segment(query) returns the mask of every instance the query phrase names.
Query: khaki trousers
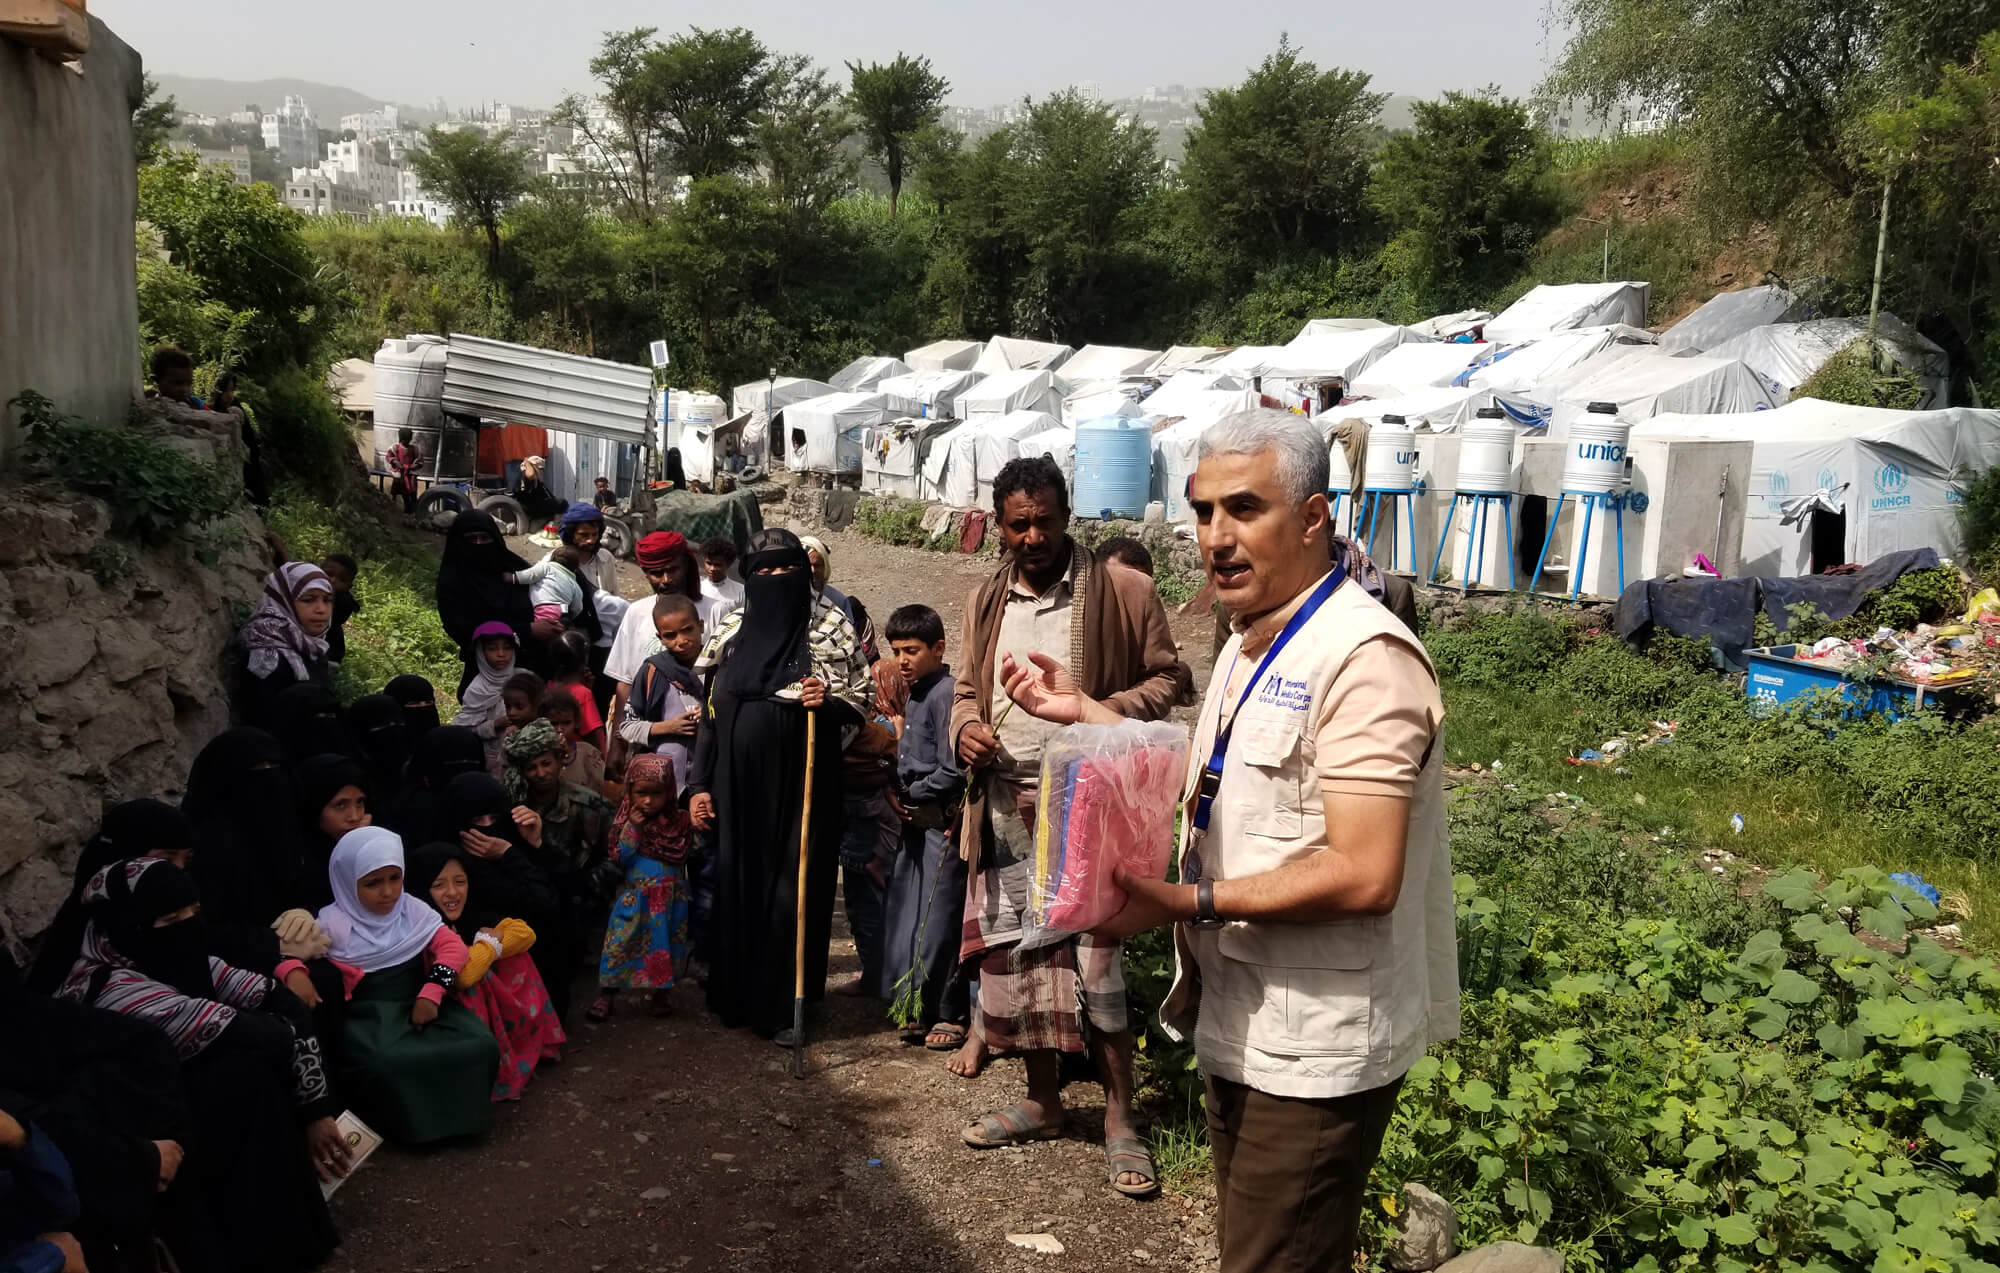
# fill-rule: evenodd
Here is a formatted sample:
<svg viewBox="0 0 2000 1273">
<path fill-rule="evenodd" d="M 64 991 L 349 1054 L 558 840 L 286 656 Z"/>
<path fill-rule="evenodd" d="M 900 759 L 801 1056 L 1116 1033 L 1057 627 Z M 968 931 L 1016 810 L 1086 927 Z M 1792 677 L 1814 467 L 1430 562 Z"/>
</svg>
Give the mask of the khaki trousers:
<svg viewBox="0 0 2000 1273">
<path fill-rule="evenodd" d="M 1369 1174 L 1377 1158 L 1403 1079 L 1357 1094 L 1319 1099 L 1276 1097 L 1239 1083 L 1205 1076 L 1205 1110 L 1216 1175 L 1221 1273 L 1345 1273 L 1352 1268 L 1360 1213 Z"/>
</svg>

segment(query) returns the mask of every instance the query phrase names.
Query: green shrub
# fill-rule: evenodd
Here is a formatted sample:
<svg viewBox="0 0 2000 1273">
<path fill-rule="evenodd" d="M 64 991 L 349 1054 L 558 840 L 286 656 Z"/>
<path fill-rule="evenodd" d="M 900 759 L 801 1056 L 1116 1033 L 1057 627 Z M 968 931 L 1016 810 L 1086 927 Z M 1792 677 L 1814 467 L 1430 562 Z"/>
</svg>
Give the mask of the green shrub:
<svg viewBox="0 0 2000 1273">
<path fill-rule="evenodd" d="M 340 491 L 347 482 L 355 451 L 352 432 L 318 370 L 293 366 L 244 383 L 244 395 L 263 446 L 267 464 L 277 482 L 288 481 L 321 493 Z"/>
<path fill-rule="evenodd" d="M 1799 386 L 1794 398 L 1808 397 L 1850 405 L 1914 410 L 1922 401 L 1925 391 L 1910 374 L 1892 366 L 1888 371 L 1878 370 L 1876 360 L 1867 340 L 1864 336 L 1852 342 L 1832 357 Z"/>
<path fill-rule="evenodd" d="M 92 427 L 60 415 L 46 398 L 30 389 L 11 399 L 8 408 L 20 410 L 25 437 L 24 455 L 30 467 L 77 491 L 102 498 L 108 506 L 112 533 L 149 545 L 160 545 L 232 512 L 241 496 L 241 479 L 219 466 L 202 464 L 124 426 Z"/>
<path fill-rule="evenodd" d="M 1985 584 L 1989 586 L 2000 580 L 2000 467 L 1981 472 L 1967 484 L 1959 515 L 1964 542 L 1968 569 Z"/>
<path fill-rule="evenodd" d="M 1556 620 L 1534 606 L 1524 604 L 1499 614 L 1476 613 L 1465 626 L 1431 633 L 1426 642 L 1440 678 L 1478 687 L 1532 689 L 1540 687 L 1553 669 L 1571 652 L 1580 636 L 1573 624 Z"/>
</svg>

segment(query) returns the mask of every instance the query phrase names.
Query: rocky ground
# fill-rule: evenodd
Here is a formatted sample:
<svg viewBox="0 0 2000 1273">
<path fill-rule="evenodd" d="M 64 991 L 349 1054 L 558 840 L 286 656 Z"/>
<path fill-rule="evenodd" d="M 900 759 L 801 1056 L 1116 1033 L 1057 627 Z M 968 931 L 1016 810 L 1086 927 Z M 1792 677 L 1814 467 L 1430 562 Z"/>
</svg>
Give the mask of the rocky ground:
<svg viewBox="0 0 2000 1273">
<path fill-rule="evenodd" d="M 665 1021 L 623 1013 L 604 1026 L 578 1023 L 562 1064 L 544 1069 L 519 1104 L 497 1108 L 494 1129 L 479 1142 L 422 1152 L 382 1149 L 333 1199 L 346 1241 L 330 1268 L 411 1273 L 719 1269 L 998 1270 L 1040 1264 L 1077 1270 L 1213 1267 L 1215 1247 L 1207 1200 L 1196 1195 L 1134 1202 L 1109 1189 L 1102 1154 L 1102 1096 L 1094 1084 L 1071 1087 L 1071 1133 L 1061 1141 L 980 1153 L 962 1147 L 959 1129 L 1022 1092 L 1020 1063 L 1000 1061 L 975 1081 L 956 1078 L 943 1069 L 943 1055 L 903 1045 L 876 1002 L 834 999 L 812 1020 L 810 1074 L 789 1078 L 789 1054 L 744 1032 L 723 1030 L 703 1010 L 697 988 L 677 990 L 677 1016 Z M 992 561 L 889 547 L 851 535 L 823 535 L 833 556 L 832 582 L 862 598 L 880 623 L 896 605 L 923 600 L 943 613 L 955 656 L 966 593 L 994 567 Z M 1176 620 L 1199 683 L 1206 676 L 1208 619 Z M 841 925 L 836 934 L 833 980 L 850 978 L 859 966 Z M 1046 1233 L 1063 1247 L 1060 1255 L 1030 1253 L 1007 1239 Z M 629 567 L 628 595 L 643 594 L 643 580 Z"/>
</svg>

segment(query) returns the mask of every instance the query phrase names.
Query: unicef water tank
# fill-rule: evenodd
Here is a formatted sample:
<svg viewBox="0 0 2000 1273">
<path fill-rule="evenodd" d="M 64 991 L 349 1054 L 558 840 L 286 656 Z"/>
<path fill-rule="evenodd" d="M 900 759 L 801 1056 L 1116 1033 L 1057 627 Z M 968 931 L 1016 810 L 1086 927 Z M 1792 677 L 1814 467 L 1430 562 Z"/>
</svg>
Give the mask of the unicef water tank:
<svg viewBox="0 0 2000 1273">
<path fill-rule="evenodd" d="M 385 467 L 387 450 L 397 444 L 400 430 L 408 428 L 416 434 L 415 444 L 427 461 L 423 471 L 427 476 L 440 447 L 439 433 L 445 423 L 442 401 L 448 346 L 440 337 L 415 334 L 405 339 L 385 339 L 374 357 L 374 446 L 377 468 Z"/>
<path fill-rule="evenodd" d="M 1462 494 L 1513 494 L 1512 452 L 1516 431 L 1502 409 L 1488 406 L 1478 411 L 1476 420 L 1461 428 L 1461 444 L 1457 489 Z"/>
<path fill-rule="evenodd" d="M 1563 491 L 1580 493 L 1611 493 L 1622 489 L 1625 483 L 1625 465 L 1631 425 L 1616 418 L 1617 404 L 1608 402 L 1591 402 L 1585 415 L 1571 425 L 1562 479 Z"/>
<path fill-rule="evenodd" d="M 1365 454 L 1365 489 L 1372 492 L 1407 493 L 1414 491 L 1416 454 L 1413 429 L 1408 427 L 1402 415 L 1387 415 L 1370 431 Z"/>
<path fill-rule="evenodd" d="M 1079 422 L 1076 428 L 1073 503 L 1079 517 L 1138 518 L 1144 515 L 1150 487 L 1152 452 L 1151 426 L 1145 419 L 1115 417 Z"/>
</svg>

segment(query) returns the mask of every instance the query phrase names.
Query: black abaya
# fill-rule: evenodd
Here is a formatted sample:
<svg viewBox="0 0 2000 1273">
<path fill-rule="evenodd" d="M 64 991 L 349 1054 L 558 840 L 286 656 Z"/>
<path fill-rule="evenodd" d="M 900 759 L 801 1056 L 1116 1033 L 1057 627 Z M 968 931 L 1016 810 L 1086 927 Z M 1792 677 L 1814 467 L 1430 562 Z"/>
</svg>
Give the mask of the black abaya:
<svg viewBox="0 0 2000 1273">
<path fill-rule="evenodd" d="M 191 770 L 183 810 L 194 824 L 199 844 L 190 868 L 200 891 L 213 954 L 236 967 L 271 975 L 281 958 L 278 939 L 270 924 L 284 911 L 307 906 L 301 887 L 303 851 L 299 836 L 296 785 L 283 748 L 275 737 L 252 728 L 227 730 L 202 749 Z"/>
<path fill-rule="evenodd" d="M 513 629 L 522 654 L 522 665 L 538 671 L 541 667 L 541 643 L 533 638 L 533 609 L 527 586 L 507 583 L 503 574 L 527 569 L 528 563 L 508 548 L 496 522 L 490 515 L 473 510 L 458 514 L 447 533 L 436 588 L 436 599 L 441 625 L 460 651 L 466 673 L 459 686 L 461 692 L 475 671 L 472 633 L 483 623 L 501 622 Z M 487 544 L 473 544 L 469 539 L 475 532 L 491 537 Z"/>
<path fill-rule="evenodd" d="M 831 701 L 819 710 L 768 698 L 738 701 L 719 684 L 713 696 L 714 719 L 704 723 L 698 737 L 689 794 L 708 792 L 715 802 L 715 898 L 709 929 L 708 1005 L 725 1023 L 770 1035 L 790 1026 L 792 1020 L 799 832 L 804 790 L 806 714 L 818 710 L 812 820 L 807 866 L 805 991 L 809 1002 L 822 998 L 826 977 L 842 820 L 840 722 L 847 710 Z"/>
</svg>

